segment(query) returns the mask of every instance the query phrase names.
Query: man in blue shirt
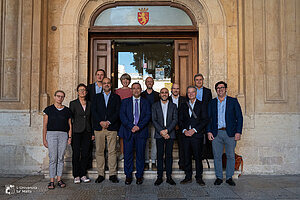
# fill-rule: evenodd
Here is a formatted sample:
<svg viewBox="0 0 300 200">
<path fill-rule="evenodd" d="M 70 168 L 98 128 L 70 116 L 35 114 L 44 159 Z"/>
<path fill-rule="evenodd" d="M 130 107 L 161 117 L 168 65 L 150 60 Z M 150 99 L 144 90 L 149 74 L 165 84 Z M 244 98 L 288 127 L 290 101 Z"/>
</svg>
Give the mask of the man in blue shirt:
<svg viewBox="0 0 300 200">
<path fill-rule="evenodd" d="M 236 141 L 240 140 L 242 132 L 243 118 L 241 108 L 239 103 L 237 99 L 227 96 L 227 84 L 222 81 L 215 83 L 215 89 L 217 93 L 217 98 L 215 98 L 209 103 L 208 107 L 208 111 L 209 123 L 207 127 L 208 139 L 212 141 L 213 152 L 214 156 L 214 163 L 216 178 L 214 185 L 220 185 L 223 181 L 222 159 L 223 149 L 225 145 L 225 150 L 227 159 L 226 170 L 226 183 L 232 186 L 235 186 L 235 182 L 231 179 L 234 173 L 235 165 L 235 151 Z"/>
</svg>

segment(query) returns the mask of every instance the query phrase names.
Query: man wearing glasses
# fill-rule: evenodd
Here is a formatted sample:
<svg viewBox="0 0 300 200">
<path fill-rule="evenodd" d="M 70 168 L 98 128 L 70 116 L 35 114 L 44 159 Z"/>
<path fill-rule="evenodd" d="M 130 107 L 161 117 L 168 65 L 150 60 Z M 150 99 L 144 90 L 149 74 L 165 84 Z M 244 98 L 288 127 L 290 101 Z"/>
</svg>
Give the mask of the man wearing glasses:
<svg viewBox="0 0 300 200">
<path fill-rule="evenodd" d="M 217 97 L 210 101 L 208 107 L 208 111 L 209 123 L 207 127 L 208 139 L 212 141 L 213 152 L 214 156 L 214 163 L 216 178 L 214 185 L 221 185 L 223 181 L 222 160 L 223 149 L 225 145 L 225 151 L 227 159 L 226 170 L 226 183 L 232 186 L 235 186 L 235 182 L 231 179 L 234 173 L 235 165 L 235 151 L 236 141 L 240 140 L 242 132 L 243 122 L 243 118 L 241 108 L 239 103 L 237 99 L 229 96 L 227 96 L 227 85 L 224 81 L 220 81 L 215 84 L 215 89 L 217 93 Z"/>
</svg>

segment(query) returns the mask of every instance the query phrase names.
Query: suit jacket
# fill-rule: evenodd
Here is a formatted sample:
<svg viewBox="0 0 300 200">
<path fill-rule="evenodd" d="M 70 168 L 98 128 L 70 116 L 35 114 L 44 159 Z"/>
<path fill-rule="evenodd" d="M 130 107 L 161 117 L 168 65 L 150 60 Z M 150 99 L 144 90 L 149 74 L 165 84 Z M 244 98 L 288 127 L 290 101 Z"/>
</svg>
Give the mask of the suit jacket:
<svg viewBox="0 0 300 200">
<path fill-rule="evenodd" d="M 239 103 L 237 99 L 229 96 L 227 96 L 226 103 L 225 117 L 226 127 L 226 131 L 229 137 L 234 137 L 236 132 L 237 133 L 242 133 L 243 122 L 243 118 L 241 108 Z M 207 132 L 212 132 L 215 138 L 217 136 L 218 130 L 218 117 L 217 98 L 215 98 L 209 103 L 208 108 L 208 112 L 209 122 L 207 128 Z"/>
<path fill-rule="evenodd" d="M 167 129 L 171 139 L 175 139 L 176 137 L 175 131 L 175 127 L 177 123 L 178 119 L 178 115 L 177 108 L 175 104 L 169 101 L 168 106 L 167 113 L 166 126 L 164 126 L 164 119 L 162 110 L 161 101 L 158 101 L 152 105 L 152 121 L 153 125 L 155 128 L 155 134 L 154 138 L 162 138 L 161 134 L 160 136 L 160 131 L 166 129 Z"/>
<path fill-rule="evenodd" d="M 86 101 L 86 108 L 84 111 L 79 99 L 77 99 L 72 101 L 71 100 L 69 107 L 72 113 L 72 131 L 75 133 L 81 133 L 85 131 L 90 132 L 92 132 L 91 117 L 91 105 L 90 101 Z"/>
<path fill-rule="evenodd" d="M 137 125 L 140 129 L 138 132 L 134 133 L 130 132 L 134 126 L 133 102 L 133 97 L 131 97 L 122 100 L 120 111 L 121 126 L 119 132 L 119 136 L 124 139 L 129 141 L 132 136 L 132 134 L 137 134 L 138 139 L 139 138 L 144 138 L 144 139 L 148 138 L 149 133 L 148 132 L 148 124 L 150 120 L 151 116 L 151 111 L 149 102 L 145 99 L 141 97 L 140 100 L 140 112 L 139 121 Z"/>
<path fill-rule="evenodd" d="M 88 85 L 87 88 L 88 93 L 87 96 L 87 100 L 91 101 L 91 102 L 93 101 L 96 94 L 95 83 L 95 82 L 93 83 Z M 102 89 L 100 93 L 104 92 L 103 91 L 103 89 Z"/>
<path fill-rule="evenodd" d="M 192 114 L 190 118 L 189 111 L 189 107 L 186 102 L 184 105 L 183 103 L 179 111 L 179 125 L 182 130 L 186 129 L 187 130 L 191 129 L 189 128 L 191 125 L 191 128 L 195 128 L 197 132 L 191 137 L 200 138 L 201 138 L 205 132 L 205 128 L 207 125 L 208 121 L 207 112 L 205 107 L 202 102 L 196 99 L 196 101 L 193 110 L 195 113 L 197 117 L 197 120 Z"/>
<path fill-rule="evenodd" d="M 120 126 L 120 121 L 119 117 L 121 101 L 120 96 L 112 92 L 111 93 L 109 97 L 107 107 L 106 107 L 103 93 L 96 94 L 93 102 L 92 105 L 93 122 L 94 130 L 99 131 L 103 130 L 102 129 L 101 125 L 100 127 L 100 122 L 103 121 L 108 121 L 111 123 L 108 128 L 107 130 L 112 131 L 118 131 Z"/>
<path fill-rule="evenodd" d="M 186 101 L 186 98 L 182 96 L 179 96 L 178 107 L 178 111 L 183 103 L 184 105 Z M 173 103 L 172 97 L 170 95 L 168 99 L 168 100 Z"/>
<path fill-rule="evenodd" d="M 203 94 L 202 101 L 205 106 L 206 104 L 206 109 L 208 105 L 208 104 L 212 99 L 212 94 L 211 89 L 204 87 L 203 88 Z"/>
</svg>

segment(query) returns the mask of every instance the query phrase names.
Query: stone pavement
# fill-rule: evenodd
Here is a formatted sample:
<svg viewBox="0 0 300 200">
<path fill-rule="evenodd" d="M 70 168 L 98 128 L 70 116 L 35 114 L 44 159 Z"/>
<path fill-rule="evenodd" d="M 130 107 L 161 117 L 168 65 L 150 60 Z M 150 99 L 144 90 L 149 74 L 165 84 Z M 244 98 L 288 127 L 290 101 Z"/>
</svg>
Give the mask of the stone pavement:
<svg viewBox="0 0 300 200">
<path fill-rule="evenodd" d="M 100 184 L 94 183 L 94 179 L 91 183 L 74 185 L 71 179 L 65 179 L 67 187 L 62 189 L 57 187 L 51 191 L 47 189 L 48 179 L 44 179 L 43 176 L 30 176 L 16 177 L 5 175 L 0 176 L 0 200 L 11 199 L 39 199 L 43 200 L 50 199 L 70 199 L 74 200 L 87 199 L 120 200 L 118 199 L 139 200 L 160 200 L 211 199 L 261 199 L 265 200 L 272 199 L 300 199 L 300 175 L 288 176 L 263 176 L 243 175 L 236 181 L 237 186 L 233 187 L 224 183 L 219 186 L 214 186 L 212 179 L 205 180 L 206 186 L 202 187 L 197 184 L 194 179 L 192 184 L 183 185 L 179 184 L 180 180 L 175 178 L 177 186 L 171 186 L 165 183 L 159 186 L 153 186 L 155 179 L 146 179 L 142 185 L 136 185 L 135 181 L 129 186 L 125 185 L 122 178 L 119 184 L 114 184 L 107 180 Z M 16 194 L 5 194 L 7 184 L 11 187 L 10 191 Z"/>
</svg>

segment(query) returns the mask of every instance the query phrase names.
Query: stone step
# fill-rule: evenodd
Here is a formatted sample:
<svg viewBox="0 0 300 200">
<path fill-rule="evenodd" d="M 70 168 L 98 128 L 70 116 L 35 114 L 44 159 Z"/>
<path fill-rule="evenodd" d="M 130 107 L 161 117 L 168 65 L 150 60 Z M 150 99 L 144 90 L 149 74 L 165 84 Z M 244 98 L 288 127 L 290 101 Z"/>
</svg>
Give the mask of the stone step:
<svg viewBox="0 0 300 200">
<path fill-rule="evenodd" d="M 215 179 L 215 172 L 213 168 L 208 169 L 206 168 L 204 169 L 203 170 L 203 179 Z M 147 179 L 156 179 L 157 177 L 157 171 L 147 170 L 148 171 L 144 171 L 144 178 Z M 172 177 L 182 179 L 184 179 L 185 176 L 184 171 L 177 169 L 173 169 L 172 173 Z M 71 179 L 75 178 L 72 175 L 72 168 L 70 167 L 65 167 L 63 173 L 63 178 L 67 178 Z M 88 170 L 88 177 L 89 177 L 93 180 L 95 180 L 98 176 L 98 174 L 97 169 L 93 168 L 93 169 Z M 118 170 L 118 178 L 123 179 L 126 177 L 123 170 Z M 45 178 L 49 178 L 49 173 L 48 169 L 45 170 L 44 169 L 42 173 L 43 173 Z M 242 173 L 239 171 L 235 171 L 233 178 L 234 179 L 238 179 L 238 175 Z M 109 177 L 109 171 L 106 171 L 105 174 L 106 174 L 105 177 L 107 180 Z M 223 173 L 223 177 L 226 177 L 226 174 L 224 170 Z M 132 173 L 134 174 L 137 172 L 135 171 Z M 195 171 L 193 171 L 194 176 L 195 175 Z M 166 177 L 165 172 L 164 173 L 164 177 Z"/>
<path fill-rule="evenodd" d="M 213 159 L 208 159 L 209 167 L 208 166 L 207 161 L 205 160 L 203 160 L 203 168 L 214 168 L 214 163 Z M 67 157 L 66 159 L 65 157 L 65 166 L 68 167 L 72 167 L 72 159 L 71 157 Z M 178 158 L 174 158 L 173 161 L 173 169 L 179 169 L 178 160 L 179 162 Z M 119 160 L 118 163 L 118 168 L 119 170 L 123 170 L 124 168 L 124 158 L 123 160 Z M 96 159 L 94 157 L 92 166 L 95 168 L 97 167 Z M 192 162 L 192 167 L 195 168 L 195 162 Z M 152 167 L 151 165 L 151 161 L 150 161 L 149 165 L 150 169 Z"/>
</svg>

